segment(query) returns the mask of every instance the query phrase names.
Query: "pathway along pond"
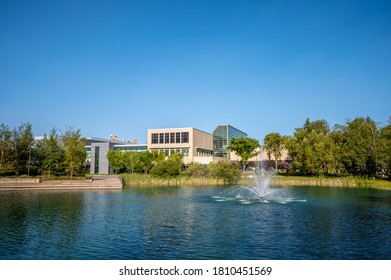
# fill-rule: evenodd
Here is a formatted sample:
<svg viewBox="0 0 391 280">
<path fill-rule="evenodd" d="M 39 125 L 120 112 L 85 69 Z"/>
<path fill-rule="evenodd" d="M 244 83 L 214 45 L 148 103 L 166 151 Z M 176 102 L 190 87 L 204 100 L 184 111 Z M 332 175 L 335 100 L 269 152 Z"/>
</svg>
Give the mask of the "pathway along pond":
<svg viewBox="0 0 391 280">
<path fill-rule="evenodd" d="M 287 199 L 283 202 L 244 201 L 236 198 L 227 199 L 227 187 L 187 187 L 129 188 L 117 191 L 0 191 L 0 259 L 114 259 L 320 259 L 391 259 L 391 192 L 371 189 L 296 187 L 278 189 Z"/>
</svg>

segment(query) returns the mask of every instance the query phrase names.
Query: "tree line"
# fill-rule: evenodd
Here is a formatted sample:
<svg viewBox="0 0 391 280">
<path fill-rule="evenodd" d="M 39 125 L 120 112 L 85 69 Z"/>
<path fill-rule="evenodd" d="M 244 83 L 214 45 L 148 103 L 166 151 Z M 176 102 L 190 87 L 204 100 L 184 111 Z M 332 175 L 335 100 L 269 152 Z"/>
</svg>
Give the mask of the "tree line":
<svg viewBox="0 0 391 280">
<path fill-rule="evenodd" d="M 183 162 L 183 155 L 175 152 L 166 158 L 164 153 L 157 151 L 148 151 L 136 152 L 116 150 L 109 150 L 107 156 L 110 165 L 115 171 L 115 173 L 138 173 L 149 174 L 156 177 L 163 178 L 172 178 L 180 175 L 193 177 L 196 178 L 212 178 L 221 179 L 228 183 L 236 183 L 241 177 L 240 167 L 227 160 L 220 161 L 215 163 L 211 163 L 207 165 L 193 162 L 189 164 L 185 169 Z"/>
<path fill-rule="evenodd" d="M 263 146 L 268 156 L 268 161 L 273 156 L 277 164 L 281 164 L 281 155 L 283 150 L 286 149 L 291 159 L 290 165 L 284 166 L 292 172 L 306 175 L 329 176 L 354 175 L 367 176 L 386 176 L 391 179 L 391 116 L 386 125 L 381 125 L 370 118 L 358 117 L 352 120 L 347 120 L 343 125 L 337 124 L 331 128 L 326 120 L 319 120 L 311 121 L 307 118 L 302 127 L 296 128 L 292 136 L 282 136 L 278 133 L 274 132 L 268 134 L 264 137 Z"/>
<path fill-rule="evenodd" d="M 86 153 L 85 144 L 86 140 L 81 137 L 80 130 L 76 130 L 69 128 L 59 135 L 54 127 L 48 136 L 46 135 L 40 140 L 35 140 L 32 131 L 32 124 L 26 123 L 12 129 L 2 123 L 0 126 L 0 176 L 44 175 L 49 176 L 59 176 L 66 175 L 71 176 L 80 175 L 84 175 L 86 166 L 85 165 Z"/>
<path fill-rule="evenodd" d="M 358 117 L 343 124 L 336 124 L 331 128 L 326 120 L 305 121 L 302 127 L 296 128 L 292 136 L 283 136 L 276 132 L 270 133 L 264 137 L 262 147 L 266 152 L 269 162 L 275 162 L 275 168 L 284 168 L 291 173 L 306 175 L 327 176 L 357 175 L 364 176 L 386 176 L 391 179 L 391 116 L 386 125 L 382 125 L 369 118 Z M 0 176 L 10 176 L 37 175 L 58 176 L 65 175 L 72 176 L 85 174 L 86 168 L 86 151 L 85 147 L 86 139 L 82 138 L 80 131 L 69 128 L 59 134 L 55 128 L 40 141 L 35 140 L 32 131 L 32 124 L 26 123 L 12 129 L 2 123 L 0 126 Z M 116 150 L 108 152 L 107 157 L 111 166 L 116 172 L 138 173 L 150 173 L 157 176 L 176 176 L 183 170 L 182 155 L 174 153 L 166 159 L 165 155 L 156 151 L 146 151 L 138 153 Z M 243 168 L 247 164 L 249 159 L 259 153 L 255 150 L 261 146 L 257 140 L 246 137 L 233 139 L 229 148 L 242 158 Z M 207 167 L 195 165 L 189 165 L 188 174 L 205 174 L 202 176 L 225 177 L 230 172 L 236 176 L 237 165 L 228 165 L 224 162 L 213 164 Z M 282 162 L 281 158 L 284 150 L 288 153 L 290 160 Z"/>
</svg>

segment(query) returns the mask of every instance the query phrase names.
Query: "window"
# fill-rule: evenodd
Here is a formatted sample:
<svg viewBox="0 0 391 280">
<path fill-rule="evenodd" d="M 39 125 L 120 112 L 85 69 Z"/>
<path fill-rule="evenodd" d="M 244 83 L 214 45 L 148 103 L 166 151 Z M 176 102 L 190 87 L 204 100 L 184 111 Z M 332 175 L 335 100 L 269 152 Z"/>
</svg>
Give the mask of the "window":
<svg viewBox="0 0 391 280">
<path fill-rule="evenodd" d="M 189 150 L 188 149 L 184 149 L 182 150 L 183 156 L 188 156 L 189 154 Z"/>
<path fill-rule="evenodd" d="M 151 138 L 151 143 L 154 144 L 158 144 L 158 134 L 156 133 L 152 133 Z"/>
<path fill-rule="evenodd" d="M 162 144 L 164 143 L 164 135 L 165 134 L 161 133 L 159 135 L 159 143 Z"/>
<path fill-rule="evenodd" d="M 169 155 L 169 150 L 167 150 L 169 149 L 165 150 L 165 156 L 168 157 Z"/>
<path fill-rule="evenodd" d="M 188 143 L 189 141 L 189 133 L 187 132 L 182 132 L 182 140 L 181 138 L 182 142 L 183 143 Z"/>
<path fill-rule="evenodd" d="M 170 143 L 175 143 L 175 133 L 170 133 Z"/>
<path fill-rule="evenodd" d="M 169 133 L 165 133 L 164 135 L 165 137 L 165 143 L 169 143 Z"/>
<path fill-rule="evenodd" d="M 174 154 L 175 152 L 176 151 L 172 149 L 171 151 L 170 149 L 170 155 Z"/>
<path fill-rule="evenodd" d="M 176 143 L 180 143 L 181 137 L 180 138 L 180 134 L 178 131 L 176 134 Z"/>
<path fill-rule="evenodd" d="M 94 174 L 98 174 L 99 172 L 99 164 L 100 152 L 100 148 L 99 146 L 95 146 L 95 154 L 94 169 Z"/>
</svg>

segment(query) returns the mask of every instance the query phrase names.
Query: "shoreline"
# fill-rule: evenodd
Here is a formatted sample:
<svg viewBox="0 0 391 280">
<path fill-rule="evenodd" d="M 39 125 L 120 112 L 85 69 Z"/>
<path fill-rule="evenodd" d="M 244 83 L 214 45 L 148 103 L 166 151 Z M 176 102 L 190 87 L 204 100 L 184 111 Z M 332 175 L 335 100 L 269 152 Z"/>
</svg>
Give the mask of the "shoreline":
<svg viewBox="0 0 391 280">
<path fill-rule="evenodd" d="M 387 190 L 391 190 L 391 181 L 383 180 L 379 179 L 373 180 L 363 178 L 353 177 L 322 178 L 317 177 L 295 176 L 277 176 L 272 177 L 271 182 L 271 186 L 281 186 L 281 185 L 294 187 L 295 186 L 333 187 L 363 188 L 370 188 Z"/>
<path fill-rule="evenodd" d="M 180 186 L 194 186 L 217 185 L 223 186 L 226 185 L 254 185 L 253 179 L 248 177 L 244 177 L 235 184 L 229 184 L 220 179 L 210 178 L 196 178 L 188 177 L 166 178 L 157 178 L 147 175 L 136 174 L 134 175 L 125 174 L 121 176 L 96 176 L 90 179 L 80 180 L 71 180 L 63 179 L 42 181 L 38 178 L 0 178 L 0 191 L 11 190 L 93 190 L 118 189 L 136 187 Z M 337 187 L 360 188 L 371 188 L 391 191 L 391 181 L 376 179 L 378 180 L 372 180 L 354 177 L 324 178 L 300 176 L 285 176 L 277 175 L 271 177 L 270 185 L 275 187 L 282 186 L 286 186 L 293 187 L 298 186 L 321 187 Z"/>
<path fill-rule="evenodd" d="M 324 178 L 300 176 L 285 176 L 277 175 L 272 177 L 270 183 L 271 186 L 287 186 L 291 187 L 300 186 L 325 187 L 338 187 L 361 188 L 371 188 L 387 190 L 391 190 L 391 181 L 381 180 L 374 180 L 352 177 L 328 178 Z M 134 175 L 125 174 L 123 178 L 125 183 L 124 187 L 127 188 L 138 186 L 144 187 L 169 186 L 182 186 L 187 185 L 191 186 L 214 185 L 254 185 L 254 179 L 247 177 L 242 178 L 235 184 L 228 184 L 223 181 L 225 180 L 210 178 L 191 178 L 187 177 L 167 178 L 156 178 L 151 176 L 138 174 Z"/>
<path fill-rule="evenodd" d="M 121 176 L 98 176 L 90 179 L 82 180 L 52 180 L 42 181 L 38 178 L 0 178 L 0 191 L 11 190 L 95 190 L 118 189 L 123 189 L 123 181 Z"/>
</svg>

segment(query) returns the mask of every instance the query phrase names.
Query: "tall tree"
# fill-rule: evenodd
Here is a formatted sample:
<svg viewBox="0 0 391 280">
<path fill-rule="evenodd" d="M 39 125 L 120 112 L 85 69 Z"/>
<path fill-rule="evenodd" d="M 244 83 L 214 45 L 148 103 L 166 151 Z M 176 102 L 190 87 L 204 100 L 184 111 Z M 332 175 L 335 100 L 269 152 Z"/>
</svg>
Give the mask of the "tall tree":
<svg viewBox="0 0 391 280">
<path fill-rule="evenodd" d="M 15 163 L 16 159 L 15 157 L 12 131 L 11 131 L 7 125 L 1 124 L 0 127 L 0 175 L 6 175 L 10 174 L 15 173 L 15 168 L 16 164 Z"/>
<path fill-rule="evenodd" d="M 167 159 L 158 161 L 152 168 L 150 172 L 152 175 L 160 177 L 170 177 L 177 176 L 179 173 L 182 167 L 182 161 L 183 155 L 176 152 L 170 155 L 169 155 Z"/>
<path fill-rule="evenodd" d="M 264 146 L 263 146 L 266 151 L 268 156 L 268 160 L 271 161 L 271 155 L 273 155 L 275 160 L 275 169 L 278 170 L 278 161 L 280 160 L 281 156 L 281 152 L 283 147 L 282 142 L 282 137 L 279 133 L 276 132 L 265 135 L 263 142 L 264 144 Z"/>
<path fill-rule="evenodd" d="M 387 175 L 391 180 L 391 116 L 390 116 L 388 121 L 388 125 L 385 126 L 381 128 L 380 133 L 381 146 L 380 149 L 380 162 L 379 167 L 382 174 Z"/>
<path fill-rule="evenodd" d="M 30 176 L 30 172 L 32 165 L 33 160 L 32 156 L 32 152 L 34 141 L 32 130 L 32 125 L 29 123 L 23 124 L 13 130 L 13 141 L 15 146 L 14 153 L 15 151 L 16 160 L 15 162 L 16 166 L 14 167 L 16 175 L 26 174 Z"/>
<path fill-rule="evenodd" d="M 242 137 L 240 138 L 234 138 L 231 140 L 231 144 L 228 148 L 228 149 L 233 151 L 240 157 L 241 157 L 243 165 L 243 169 L 244 171 L 246 167 L 250 158 L 255 156 L 259 154 L 259 153 L 260 152 L 255 150 L 260 147 L 258 140 L 252 138 L 246 137 Z"/>
<path fill-rule="evenodd" d="M 85 139 L 81 137 L 80 129 L 76 130 L 76 131 L 71 128 L 67 128 L 67 130 L 62 134 L 61 138 L 61 142 L 63 146 L 65 153 L 65 160 L 66 168 L 71 178 L 75 174 L 82 171 L 86 158 Z"/>
<path fill-rule="evenodd" d="M 297 170 L 304 174 L 323 175 L 328 175 L 335 172 L 336 167 L 335 164 L 335 146 L 330 135 L 330 130 L 327 122 L 323 120 L 319 120 L 312 122 L 308 119 L 307 119 L 302 128 L 296 128 L 294 134 L 286 144 L 289 151 L 289 153 L 293 160 L 293 167 Z"/>
<path fill-rule="evenodd" d="M 109 150 L 107 154 L 107 158 L 111 167 L 113 168 L 115 173 L 116 173 L 120 172 L 121 169 L 125 168 L 124 157 L 124 156 L 121 150 Z"/>
<path fill-rule="evenodd" d="M 377 166 L 379 163 L 380 141 L 379 143 L 380 134 L 376 123 L 370 117 L 364 118 L 360 117 L 355 119 L 352 121 L 348 121 L 344 129 L 344 134 L 345 138 L 344 145 L 344 152 L 347 156 L 346 162 L 348 170 L 352 173 L 364 175 L 375 175 L 377 170 Z"/>
<path fill-rule="evenodd" d="M 158 151 L 142 151 L 144 152 L 140 152 L 138 156 L 139 157 L 138 164 L 145 174 L 149 174 L 148 173 L 153 166 L 158 162 L 165 159 L 165 157 L 163 153 L 159 153 Z"/>
<path fill-rule="evenodd" d="M 125 168 L 130 172 L 128 173 L 134 173 L 137 163 L 139 159 L 139 153 L 135 152 L 127 151 L 123 154 L 123 160 Z"/>
<path fill-rule="evenodd" d="M 39 144 L 41 150 L 42 158 L 41 163 L 41 167 L 43 174 L 50 176 L 54 175 L 59 176 L 57 175 L 62 175 L 65 171 L 65 164 L 64 166 L 65 155 L 64 151 L 61 147 L 59 137 L 55 128 L 53 128 L 50 133 L 49 138 L 45 135 L 43 139 Z"/>
</svg>

